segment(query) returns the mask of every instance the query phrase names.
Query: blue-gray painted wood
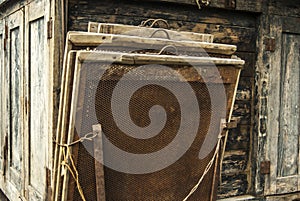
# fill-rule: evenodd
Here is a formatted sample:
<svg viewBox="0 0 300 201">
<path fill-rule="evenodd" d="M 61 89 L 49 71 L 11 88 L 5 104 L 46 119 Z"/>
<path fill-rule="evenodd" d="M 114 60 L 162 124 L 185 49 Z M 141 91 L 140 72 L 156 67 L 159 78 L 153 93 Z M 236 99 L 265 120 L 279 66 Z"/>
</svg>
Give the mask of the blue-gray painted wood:
<svg viewBox="0 0 300 201">
<path fill-rule="evenodd" d="M 282 177 L 291 176 L 299 174 L 299 168 L 298 170 L 299 162 L 299 130 L 300 122 L 299 117 L 300 89 L 300 71 L 299 56 L 300 40 L 300 36 L 288 34 L 283 34 L 282 49 L 282 62 L 280 77 L 281 75 L 280 108 L 280 120 L 279 124 L 278 149 L 278 166 L 277 176 Z"/>
<path fill-rule="evenodd" d="M 10 118 L 11 122 L 10 129 L 10 148 L 11 146 L 10 153 L 10 164 L 13 168 L 19 172 L 21 172 L 22 151 L 22 111 L 21 102 L 22 82 L 21 84 L 22 69 L 21 62 L 22 52 L 20 52 L 22 44 L 20 37 L 21 32 L 19 26 L 10 31 L 10 90 Z"/>
</svg>

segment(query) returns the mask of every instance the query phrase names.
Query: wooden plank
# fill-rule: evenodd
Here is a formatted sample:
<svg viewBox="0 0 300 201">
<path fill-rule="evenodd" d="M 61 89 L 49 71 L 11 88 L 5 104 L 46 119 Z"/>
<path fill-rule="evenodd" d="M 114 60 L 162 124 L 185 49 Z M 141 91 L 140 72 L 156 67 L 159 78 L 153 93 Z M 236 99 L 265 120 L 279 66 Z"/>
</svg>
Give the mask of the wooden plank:
<svg viewBox="0 0 300 201">
<path fill-rule="evenodd" d="M 22 54 L 21 50 L 22 42 L 21 35 L 22 33 L 19 26 L 15 28 L 10 30 L 11 41 L 10 52 L 10 61 L 11 73 L 10 71 L 11 79 L 10 88 L 11 104 L 10 109 L 11 107 L 11 130 L 10 147 L 11 153 L 15 153 L 10 156 L 11 162 L 12 167 L 16 169 L 17 171 L 21 171 L 22 145 L 22 120 L 23 122 L 22 115 L 22 84 Z"/>
<path fill-rule="evenodd" d="M 276 194 L 284 194 L 288 192 L 289 193 L 298 192 L 298 183 L 299 177 L 298 175 L 294 175 L 294 176 L 283 177 L 279 177 L 276 182 Z"/>
<path fill-rule="evenodd" d="M 119 77 L 123 75 L 127 71 L 133 69 L 138 66 L 142 65 L 153 64 L 160 64 L 158 65 L 153 65 L 149 66 L 141 73 L 136 74 L 132 73 L 131 76 L 126 76 L 126 80 L 159 80 L 183 82 L 190 81 L 190 82 L 211 83 L 216 83 L 235 84 L 235 82 L 232 78 L 232 76 L 229 72 L 234 68 L 240 68 L 243 61 L 237 59 L 238 65 L 233 64 L 229 65 L 225 63 L 222 65 L 220 60 L 219 63 L 212 64 L 213 66 L 215 65 L 219 68 L 219 72 L 223 75 L 221 81 L 215 74 L 210 64 L 202 64 L 190 62 L 187 64 L 185 60 L 183 63 L 181 58 L 166 56 L 158 57 L 151 55 L 146 56 L 139 54 L 127 54 L 121 53 L 95 52 L 80 52 L 79 59 L 82 61 L 90 62 L 94 63 L 97 62 L 105 64 L 109 61 L 113 62 L 116 67 L 108 71 L 110 76 L 105 76 L 101 79 L 106 80 L 119 80 Z M 173 66 L 183 77 L 179 78 L 175 77 L 169 73 L 167 69 L 162 69 L 160 65 L 175 65 L 177 61 L 177 65 L 183 65 L 180 67 Z M 115 59 L 114 62 L 114 57 L 119 57 L 124 55 L 124 58 Z M 194 58 L 201 62 L 201 57 Z M 134 57 L 135 61 L 136 62 L 132 62 L 132 58 L 129 57 Z M 231 62 L 228 59 L 227 62 Z M 101 67 L 99 64 L 99 70 Z M 233 63 L 235 62 L 233 59 Z M 129 64 L 130 66 L 126 66 Z"/>
<path fill-rule="evenodd" d="M 29 78 L 30 96 L 29 98 L 30 102 L 30 107 L 29 115 L 30 113 L 29 134 L 30 138 L 29 145 L 29 174 L 29 184 L 37 191 L 31 196 L 36 196 L 35 194 L 39 194 L 42 198 L 46 187 L 46 171 L 45 167 L 47 167 L 48 144 L 49 122 L 50 112 L 51 112 L 49 87 L 49 69 L 47 65 L 46 56 L 47 56 L 46 52 L 45 21 L 43 17 L 29 21 L 29 36 L 30 42 L 29 47 L 30 51 L 29 56 L 29 70 L 30 74 Z M 45 144 L 42 147 L 41 144 Z"/>
<path fill-rule="evenodd" d="M 235 9 L 238 10 L 242 11 L 261 12 L 262 10 L 261 4 L 264 3 L 260 0 L 253 1 L 237 0 Z M 148 0 L 146 1 L 156 2 L 160 2 L 175 3 L 182 4 L 193 5 L 196 7 L 198 7 L 195 1 L 193 0 Z M 227 8 L 225 0 L 211 0 L 209 5 L 208 6 L 208 7 L 219 8 Z M 202 6 L 205 7 L 202 9 L 205 9 L 206 6 Z"/>
<path fill-rule="evenodd" d="M 243 11 L 258 12 L 262 12 L 263 10 L 263 6 L 261 5 L 265 2 L 262 0 L 256 0 L 252 1 L 244 0 L 236 0 L 236 8 L 234 9 Z"/>
<path fill-rule="evenodd" d="M 277 171 L 279 177 L 284 177 L 296 175 L 298 174 L 299 158 L 299 125 L 300 127 L 299 118 L 300 118 L 299 113 L 300 93 L 299 86 L 300 82 L 299 57 L 299 53 L 300 37 L 298 36 L 287 34 L 283 34 L 282 47 L 282 58 L 281 73 L 280 112 L 279 110 L 280 118 L 279 128 L 278 161 Z"/>
<path fill-rule="evenodd" d="M 243 52 L 236 52 L 235 54 L 242 59 L 245 60 L 245 65 L 241 73 L 241 77 L 254 77 L 255 73 L 256 56 L 256 54 L 255 53 Z"/>
<path fill-rule="evenodd" d="M 26 119 L 27 123 L 24 140 L 25 142 L 24 158 L 25 166 L 24 168 L 26 176 L 25 182 L 26 190 L 26 199 L 33 200 L 47 200 L 48 193 L 51 194 L 50 179 L 51 172 L 46 170 L 52 169 L 52 130 L 53 126 L 52 121 L 53 116 L 52 91 L 52 65 L 49 64 L 49 47 L 47 41 L 47 28 L 46 30 L 48 8 L 45 0 L 37 0 L 27 4 L 24 8 L 25 18 L 25 39 L 24 43 L 25 51 L 25 60 L 24 79 L 25 89 Z"/>
<path fill-rule="evenodd" d="M 8 47 L 7 68 L 9 72 L 8 77 L 8 93 L 9 113 L 7 121 L 9 122 L 9 133 L 8 142 L 9 149 L 8 153 L 9 175 L 9 179 L 20 193 L 20 195 L 23 195 L 22 191 L 24 187 L 23 185 L 24 179 L 23 161 L 24 157 L 24 123 L 24 109 L 23 72 L 24 68 L 23 55 L 23 41 L 23 12 L 19 11 L 9 16 L 6 20 L 8 25 L 8 41 L 10 41 Z"/>
<path fill-rule="evenodd" d="M 224 175 L 222 181 L 225 181 L 219 189 L 219 198 L 225 198 L 232 197 L 240 195 L 244 195 L 244 193 L 248 187 L 248 183 L 243 182 L 248 179 L 246 174 L 233 174 L 231 175 Z M 236 199 L 234 198 L 233 198 L 234 200 Z"/>
<path fill-rule="evenodd" d="M 244 172 L 246 169 L 247 165 L 248 155 L 246 151 L 236 150 L 232 151 L 226 151 L 224 156 L 224 160 L 222 168 L 223 173 L 228 175 L 231 174 L 231 175 L 235 174 L 244 173 Z"/>
<path fill-rule="evenodd" d="M 91 33 L 77 32 L 69 32 L 68 36 L 68 40 L 70 40 L 74 45 L 79 46 L 94 46 L 99 48 L 108 46 L 113 47 L 127 47 L 136 48 L 140 48 L 157 49 L 159 50 L 168 45 L 175 46 L 180 52 L 181 48 L 189 48 L 184 50 L 191 52 L 195 51 L 198 52 L 202 52 L 200 48 L 206 51 L 204 52 L 212 53 L 229 55 L 233 54 L 236 50 L 236 46 L 232 45 L 228 45 L 212 43 L 195 42 L 185 41 L 175 41 L 164 39 L 143 38 L 141 37 L 129 36 L 106 34 Z"/>
<path fill-rule="evenodd" d="M 235 129 L 230 130 L 228 135 L 228 139 L 226 147 L 227 147 L 227 151 L 244 151 L 248 156 L 250 149 L 250 145 L 251 145 L 249 140 L 251 136 L 250 131 L 250 125 L 244 125 L 238 124 L 238 127 Z M 248 158 L 235 158 L 236 160 L 240 160 L 242 161 L 238 161 L 237 164 L 242 163 L 246 163 L 248 160 Z M 228 171 L 232 171 L 229 169 L 225 170 Z M 226 153 L 225 151 L 225 155 L 226 157 Z"/>
<path fill-rule="evenodd" d="M 89 11 L 96 14 L 97 10 L 100 15 L 111 15 L 115 16 L 119 15 L 128 18 L 131 16 L 136 18 L 136 20 L 131 21 L 130 25 L 138 25 L 144 20 L 151 18 L 162 18 L 168 21 L 170 28 L 178 29 L 181 25 L 183 29 L 185 25 L 189 22 L 193 22 L 203 24 L 213 24 L 215 25 L 220 24 L 233 26 L 248 27 L 255 28 L 255 14 L 247 13 L 243 12 L 243 13 L 232 10 L 224 10 L 205 9 L 199 10 L 196 5 L 195 7 L 180 5 L 182 6 L 170 6 L 170 4 L 152 3 L 143 3 L 142 5 L 135 2 L 119 1 L 111 1 L 105 0 L 101 2 L 97 2 L 92 0 L 81 1 L 82 5 L 92 3 L 93 7 L 88 7 L 93 9 Z M 85 6 L 81 12 L 86 12 L 85 10 L 87 7 Z M 211 1 L 211 3 L 218 3 L 218 1 L 214 0 L 216 1 Z M 224 0 L 221 0 L 223 5 L 224 6 L 225 2 Z M 98 21 L 95 22 L 106 22 L 102 20 Z M 176 22 L 182 21 L 176 25 Z M 114 8 L 118 8 L 117 10 Z"/>
<path fill-rule="evenodd" d="M 269 74 L 269 80 L 266 79 L 263 84 L 262 93 L 264 93 L 264 98 L 262 103 L 267 107 L 266 110 L 262 111 L 262 116 L 266 121 L 266 128 L 267 142 L 266 148 L 267 158 L 263 159 L 271 161 L 269 180 L 266 181 L 266 186 L 265 190 L 267 195 L 272 194 L 276 194 L 277 167 L 278 155 L 273 153 L 278 153 L 278 145 L 279 123 L 279 117 L 280 93 L 280 79 L 279 72 L 281 72 L 281 61 L 282 49 L 280 45 L 277 46 L 274 52 L 269 54 L 269 58 L 268 63 L 271 67 L 268 72 Z M 271 17 L 270 22 L 271 26 L 270 27 L 270 36 L 275 38 L 277 44 L 283 44 L 282 43 L 281 39 L 282 37 L 282 28 L 280 19 L 277 17 Z"/>
<path fill-rule="evenodd" d="M 166 29 L 158 28 L 153 28 L 137 26 L 127 25 L 121 24 L 103 23 L 89 22 L 88 29 L 89 32 L 99 33 L 114 34 L 128 35 L 135 36 L 150 38 L 165 38 L 165 39 L 189 41 L 205 42 L 212 43 L 213 41 L 213 35 L 209 34 L 203 34 L 191 32 L 175 31 Z"/>
<path fill-rule="evenodd" d="M 272 14 L 282 16 L 296 17 L 300 17 L 300 13 L 299 2 L 291 0 L 270 0 L 269 7 L 269 12 Z"/>
<path fill-rule="evenodd" d="M 124 53 L 117 52 L 99 51 L 84 51 L 80 53 L 79 59 L 84 60 L 88 62 L 114 62 L 126 64 L 146 64 L 150 63 L 173 64 L 186 64 L 188 63 L 192 65 L 200 65 L 209 66 L 210 64 L 221 65 L 236 65 L 237 68 L 242 68 L 245 62 L 243 60 L 239 59 L 216 58 L 210 57 L 202 57 L 182 56 L 164 55 L 146 54 Z M 100 58 L 99 55 L 104 55 Z"/>
<path fill-rule="evenodd" d="M 5 66 L 4 59 L 4 39 L 5 35 L 4 31 L 5 29 L 4 25 L 3 20 L 0 20 L 0 87 L 0 113 L 3 114 L 5 113 L 5 95 L 4 97 L 5 91 L 5 84 L 4 79 L 5 75 L 4 66 Z M 4 148 L 5 144 L 5 137 L 6 133 L 5 126 L 5 119 L 1 114 L 0 121 L 0 134 L 1 132 L 0 141 L 0 171 L 3 174 L 5 164 L 3 163 L 5 162 L 4 157 L 5 152 Z"/>
<path fill-rule="evenodd" d="M 74 73 L 73 76 L 73 80 L 69 80 L 73 85 L 70 98 L 71 99 L 69 107 L 69 114 L 65 113 L 69 118 L 69 123 L 66 128 L 67 130 L 66 136 L 67 140 L 65 143 L 70 144 L 77 139 L 77 134 L 80 139 L 81 126 L 82 125 L 75 122 L 79 121 L 81 121 L 76 119 L 76 115 L 79 119 L 83 118 L 80 111 L 82 110 L 83 106 L 83 98 L 84 94 L 79 95 L 79 91 L 84 89 L 85 85 L 79 85 L 81 73 L 80 68 L 81 64 L 78 60 L 78 52 L 76 55 L 75 65 L 70 68 L 74 68 L 74 71 L 70 72 L 71 74 Z M 75 186 L 80 187 L 75 183 L 70 183 L 74 185 L 69 185 L 70 173 L 67 169 L 63 174 L 62 191 L 61 196 L 61 200 L 63 201 L 68 200 L 70 196 L 74 197 L 73 196 L 73 194 L 71 196 L 69 190 L 70 191 L 72 192 Z M 70 154 L 73 155 L 73 153 L 77 159 L 78 154 L 78 150 L 74 154 L 73 152 L 73 148 L 69 147 Z M 75 146 L 75 150 L 77 150 L 77 146 L 76 148 Z M 70 160 L 68 160 L 68 163 L 70 163 Z M 84 197 L 84 193 L 83 191 L 83 195 Z"/>
<path fill-rule="evenodd" d="M 300 34 L 300 28 L 299 26 L 295 26 L 295 25 L 300 24 L 300 18 L 298 17 L 282 17 L 282 22 L 283 20 L 282 26 L 283 32 L 295 34 Z"/>
<path fill-rule="evenodd" d="M 62 78 L 60 102 L 58 121 L 56 139 L 59 140 L 59 143 L 62 144 L 66 143 L 67 137 L 67 132 L 69 125 L 69 116 L 71 97 L 73 77 L 74 68 L 75 64 L 76 52 L 74 51 L 67 51 L 73 48 L 70 43 L 66 43 L 66 51 L 64 61 L 63 70 L 63 74 Z M 55 172 L 54 176 L 56 177 L 55 184 L 54 199 L 57 200 L 59 199 L 61 188 L 61 177 L 62 179 L 61 170 L 61 164 L 63 152 L 63 147 L 56 145 L 55 156 L 56 157 L 55 162 Z"/>
<path fill-rule="evenodd" d="M 94 148 L 95 168 L 96 185 L 97 195 L 97 201 L 101 201 L 106 200 L 105 197 L 105 179 L 103 161 L 103 153 L 102 130 L 101 125 L 94 125 L 93 128 L 93 133 L 97 135 L 94 139 Z"/>
</svg>

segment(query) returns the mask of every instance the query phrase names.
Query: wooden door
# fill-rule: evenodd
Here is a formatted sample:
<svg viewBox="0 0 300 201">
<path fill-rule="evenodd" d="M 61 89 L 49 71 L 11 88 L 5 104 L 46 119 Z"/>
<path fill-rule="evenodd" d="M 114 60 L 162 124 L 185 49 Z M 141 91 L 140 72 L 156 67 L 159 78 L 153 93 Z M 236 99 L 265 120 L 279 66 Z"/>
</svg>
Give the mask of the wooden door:
<svg viewBox="0 0 300 201">
<path fill-rule="evenodd" d="M 300 121 L 299 117 L 300 89 L 300 66 L 299 59 L 300 39 L 300 35 L 284 34 L 282 36 L 282 50 L 281 71 L 280 76 L 281 80 L 280 95 L 279 125 L 278 149 L 276 189 L 277 193 L 286 193 L 300 191 L 300 156 L 299 129 Z"/>
<path fill-rule="evenodd" d="M 51 136 L 51 117 L 49 117 L 51 113 L 51 88 L 50 69 L 48 64 L 47 43 L 47 23 L 45 13 L 45 0 L 36 0 L 25 7 L 25 33 L 26 39 L 25 45 L 26 49 L 25 53 L 26 63 L 25 67 L 26 71 L 26 84 L 27 88 L 28 112 L 27 118 L 28 132 L 26 139 L 26 188 L 28 193 L 27 198 L 29 200 L 45 200 L 47 187 L 46 183 L 46 170 L 48 166 L 48 155 L 49 141 L 48 136 Z"/>
<path fill-rule="evenodd" d="M 279 31 L 275 35 L 277 47 L 271 58 L 271 64 L 272 68 L 270 78 L 272 81 L 270 91 L 270 96 L 269 103 L 271 107 L 269 109 L 269 120 L 269 136 L 268 149 L 270 161 L 270 173 L 266 187 L 266 194 L 271 195 L 291 193 L 300 191 L 300 142 L 299 138 L 300 134 L 300 79 L 300 36 L 292 33 L 287 33 Z M 273 29 L 277 31 L 281 29 L 279 25 L 279 29 Z"/>
<path fill-rule="evenodd" d="M 6 18 L 8 36 L 6 56 L 6 69 L 5 76 L 7 99 L 6 98 L 7 107 L 7 111 L 3 114 L 7 114 L 6 121 L 8 125 L 8 166 L 7 179 L 11 187 L 8 189 L 15 189 L 18 195 L 22 197 L 23 196 L 24 182 L 24 115 L 24 90 L 23 86 L 24 78 L 24 55 L 23 35 L 24 11 L 21 9 Z"/>
</svg>

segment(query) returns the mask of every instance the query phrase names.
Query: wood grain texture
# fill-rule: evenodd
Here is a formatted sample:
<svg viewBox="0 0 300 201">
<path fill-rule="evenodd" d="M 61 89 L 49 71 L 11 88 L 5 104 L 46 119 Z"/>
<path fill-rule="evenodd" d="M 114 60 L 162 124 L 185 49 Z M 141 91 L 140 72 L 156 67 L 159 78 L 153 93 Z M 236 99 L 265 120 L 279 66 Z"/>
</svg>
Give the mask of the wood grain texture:
<svg viewBox="0 0 300 201">
<path fill-rule="evenodd" d="M 298 1 L 288 0 L 270 0 L 269 7 L 270 13 L 274 15 L 283 16 L 296 17 L 300 17 L 300 10 L 299 3 Z"/>
<path fill-rule="evenodd" d="M 179 52 L 183 51 L 190 52 L 197 52 L 207 54 L 211 53 L 227 55 L 231 55 L 235 52 L 237 47 L 234 45 L 230 45 L 218 43 L 211 43 L 188 41 L 182 41 L 172 40 L 160 38 L 146 38 L 134 36 L 119 35 L 115 34 L 91 33 L 73 32 L 69 32 L 68 39 L 75 45 L 80 46 L 84 46 L 97 47 L 98 49 L 111 47 L 118 47 L 118 49 L 125 49 L 129 47 L 134 50 L 139 49 L 151 49 L 160 50 L 166 46 L 175 46 Z"/>
<path fill-rule="evenodd" d="M 5 65 L 4 60 L 4 25 L 3 20 L 0 20 L 0 112 L 2 115 L 5 111 L 5 84 L 4 80 L 5 76 L 4 65 Z M 4 148 L 5 142 L 4 144 L 5 138 L 5 132 L 6 134 L 5 127 L 5 119 L 1 114 L 0 119 L 0 171 L 3 172 L 4 170 L 4 152 L 5 154 Z"/>
<path fill-rule="evenodd" d="M 14 184 L 16 188 L 20 191 L 23 189 L 23 173 L 24 175 L 23 164 L 24 157 L 23 152 L 24 146 L 23 142 L 24 128 L 24 109 L 23 105 L 24 97 L 24 93 L 22 84 L 23 82 L 23 50 L 23 15 L 22 10 L 8 17 L 7 21 L 8 25 L 8 38 L 10 42 L 8 45 L 8 50 L 9 54 L 7 62 L 7 67 L 9 72 L 8 77 L 8 84 L 9 98 L 7 103 L 9 103 L 9 135 L 8 139 L 9 145 L 9 158 L 8 156 L 9 164 L 9 173 L 10 179 Z"/>
<path fill-rule="evenodd" d="M 94 148 L 95 168 L 96 185 L 97 197 L 97 201 L 100 201 L 105 200 L 105 178 L 103 160 L 104 162 L 103 155 L 103 147 L 102 134 L 102 130 L 101 125 L 93 125 L 93 133 L 97 135 L 94 139 Z"/>
<path fill-rule="evenodd" d="M 221 15 L 218 11 L 200 11 L 196 8 L 191 10 L 191 7 L 185 7 L 171 6 L 167 4 L 150 4 L 146 3 L 138 4 L 120 1 L 122 2 L 109 1 L 94 2 L 90 0 L 79 2 L 71 1 L 69 13 L 70 14 L 69 25 L 69 30 L 80 30 L 85 31 L 89 21 L 117 23 L 133 25 L 139 25 L 141 21 L 150 18 L 162 18 L 168 21 L 171 29 L 183 31 L 191 31 L 199 33 L 205 33 L 212 34 L 216 37 L 214 42 L 239 45 L 238 46 L 239 51 L 255 51 L 255 39 L 256 35 L 255 28 L 255 15 L 249 14 L 242 14 L 223 11 Z M 161 10 L 165 10 L 162 14 Z"/>
<path fill-rule="evenodd" d="M 49 125 L 49 78 L 49 70 L 46 65 L 45 60 L 45 35 L 44 31 L 45 25 L 44 18 L 41 18 L 29 23 L 30 37 L 30 62 L 29 66 L 30 70 L 30 78 L 29 76 L 30 84 L 30 145 L 30 164 L 29 168 L 30 172 L 30 183 L 37 191 L 37 193 L 43 194 L 46 187 L 46 168 L 45 170 L 47 159 L 44 157 L 48 154 L 47 150 L 48 148 L 47 141 Z M 42 147 L 41 144 L 45 144 Z"/>
<path fill-rule="evenodd" d="M 282 177 L 296 175 L 299 173 L 299 144 L 300 146 L 299 137 L 299 130 L 300 124 L 299 120 L 300 116 L 299 117 L 300 92 L 299 88 L 300 82 L 300 66 L 299 59 L 300 37 L 295 35 L 283 34 L 283 38 L 282 45 L 283 45 L 282 54 L 281 76 L 280 109 L 279 113 L 280 117 L 279 133 L 278 156 L 278 176 Z"/>
<path fill-rule="evenodd" d="M 236 4 L 233 8 L 237 10 L 243 11 L 260 12 L 262 11 L 262 9 L 261 5 L 262 1 L 260 0 L 253 1 L 237 0 L 236 3 Z M 185 4 L 192 5 L 196 7 L 198 7 L 195 1 L 196 0 L 148 0 L 146 1 L 159 2 L 168 2 L 181 4 Z M 212 0 L 208 6 L 208 7 L 223 8 L 228 8 L 227 1 L 223 0 Z M 201 8 L 203 9 L 207 8 L 206 7 L 207 6 L 202 6 L 205 8 Z"/>
<path fill-rule="evenodd" d="M 166 29 L 164 27 L 160 28 L 153 28 L 142 26 L 125 25 L 121 24 L 103 23 L 99 23 L 89 22 L 88 27 L 88 31 L 90 32 L 99 33 L 116 34 L 136 36 L 150 38 L 161 38 L 174 40 L 185 41 L 190 41 L 205 42 L 212 43 L 213 41 L 213 35 L 200 33 L 177 31 Z M 151 22 L 155 24 L 153 20 L 148 23 L 152 23 Z M 161 23 L 159 20 L 157 23 Z"/>
</svg>

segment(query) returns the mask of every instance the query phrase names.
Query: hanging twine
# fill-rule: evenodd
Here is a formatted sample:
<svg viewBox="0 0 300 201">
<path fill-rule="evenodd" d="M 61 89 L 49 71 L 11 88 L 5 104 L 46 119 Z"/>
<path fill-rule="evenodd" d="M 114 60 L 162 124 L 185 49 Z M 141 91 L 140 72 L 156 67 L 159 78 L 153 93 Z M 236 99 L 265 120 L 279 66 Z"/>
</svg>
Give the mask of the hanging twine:
<svg viewBox="0 0 300 201">
<path fill-rule="evenodd" d="M 62 144 L 58 143 L 55 139 L 53 141 L 59 146 L 66 148 L 66 153 L 64 148 L 63 153 L 64 159 L 61 163 L 61 165 L 66 167 L 68 169 L 75 181 L 80 195 L 82 200 L 86 201 L 82 188 L 79 181 L 79 174 L 76 168 L 76 166 L 71 153 L 70 147 L 78 143 L 82 142 L 86 140 L 91 141 L 93 140 L 93 138 L 97 137 L 98 133 L 88 133 L 83 137 L 75 141 L 68 144 Z M 215 150 L 215 151 L 212 158 L 207 165 L 203 173 L 196 184 L 191 190 L 187 196 L 183 199 L 183 201 L 187 201 L 193 194 L 198 188 L 207 174 L 208 174 L 212 167 L 215 161 L 218 157 L 221 144 L 223 136 L 222 137 L 222 132 L 220 132 Z M 68 163 L 69 160 L 71 163 L 71 167 Z M 224 127 L 222 127 L 221 131 L 222 131 Z"/>
<path fill-rule="evenodd" d="M 89 133 L 77 140 L 68 144 L 62 144 L 58 143 L 54 138 L 53 140 L 57 145 L 62 147 L 66 149 L 62 149 L 64 158 L 63 161 L 62 160 L 61 165 L 67 168 L 72 176 L 76 183 L 77 188 L 81 198 L 84 201 L 86 201 L 82 188 L 79 181 L 79 174 L 78 172 L 74 161 L 72 155 L 70 148 L 72 146 L 76 144 L 88 140 L 86 141 L 91 141 L 99 134 L 95 133 Z M 70 160 L 70 165 L 69 163 Z"/>
<path fill-rule="evenodd" d="M 148 27 L 152 28 L 156 23 L 161 22 L 165 24 L 167 29 L 171 28 L 170 27 L 167 21 L 163 19 L 147 19 L 147 20 L 140 22 L 142 23 L 138 26 L 145 27 L 146 27 L 149 22 L 151 22 L 150 26 Z"/>
<path fill-rule="evenodd" d="M 216 158 L 218 157 L 220 146 L 222 139 L 223 136 L 221 134 L 218 136 L 218 140 L 216 148 L 213 156 L 209 163 L 207 165 L 202 175 L 195 186 L 193 187 L 189 193 L 183 200 L 183 201 L 187 201 L 190 196 L 196 191 L 202 182 L 204 178 L 208 173 L 213 165 Z"/>
</svg>

